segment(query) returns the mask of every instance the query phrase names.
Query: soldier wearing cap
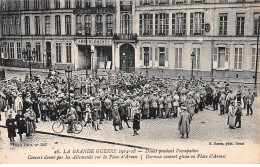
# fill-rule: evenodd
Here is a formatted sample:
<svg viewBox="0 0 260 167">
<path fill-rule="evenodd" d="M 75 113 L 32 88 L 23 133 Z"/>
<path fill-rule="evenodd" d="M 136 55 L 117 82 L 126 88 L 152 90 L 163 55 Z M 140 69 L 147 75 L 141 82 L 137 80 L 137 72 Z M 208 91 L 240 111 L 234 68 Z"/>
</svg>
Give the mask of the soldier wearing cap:
<svg viewBox="0 0 260 167">
<path fill-rule="evenodd" d="M 249 111 L 250 111 L 250 115 L 253 115 L 253 111 L 252 107 L 254 100 L 254 96 L 250 88 L 248 91 L 248 95 L 247 93 L 246 98 L 247 112 L 247 117 L 249 115 Z"/>
<path fill-rule="evenodd" d="M 158 116 L 160 118 L 164 117 L 165 111 L 165 99 L 162 95 L 162 93 L 159 94 L 158 105 L 159 105 Z"/>
<path fill-rule="evenodd" d="M 113 106 L 112 102 L 108 96 L 105 96 L 104 104 L 105 108 L 106 119 L 108 120 L 112 120 L 112 104 Z"/>
<path fill-rule="evenodd" d="M 224 90 L 222 90 L 221 93 L 219 100 L 220 110 L 220 115 L 224 115 L 225 113 L 225 103 L 226 95 Z"/>
<path fill-rule="evenodd" d="M 51 122 L 52 121 L 55 121 L 57 118 L 57 105 L 55 97 L 54 99 L 54 94 L 51 94 L 50 98 L 48 102 L 48 107 L 47 105 L 50 117 Z"/>
<path fill-rule="evenodd" d="M 143 101 L 142 106 L 142 119 L 147 119 L 150 114 L 149 112 L 150 104 L 150 100 L 145 92 L 144 96 L 144 100 L 143 98 L 142 103 Z"/>
<path fill-rule="evenodd" d="M 168 118 L 171 117 L 172 111 L 172 106 L 173 100 L 169 93 L 168 92 L 166 99 L 165 100 L 165 104 L 166 112 L 164 116 L 164 118 Z"/>
<path fill-rule="evenodd" d="M 48 117 L 49 117 L 48 113 L 48 109 L 47 104 L 48 106 L 48 101 L 46 95 L 47 94 L 42 94 L 42 96 L 39 100 L 39 104 L 41 113 L 41 120 L 45 122 L 45 120 L 46 122 Z"/>
<path fill-rule="evenodd" d="M 155 91 L 151 97 L 150 96 L 150 101 L 151 105 L 149 106 L 151 106 L 150 110 L 151 109 L 149 114 L 149 118 L 150 120 L 153 116 L 153 119 L 156 119 L 156 117 L 158 110 L 158 99 L 157 94 Z"/>
</svg>

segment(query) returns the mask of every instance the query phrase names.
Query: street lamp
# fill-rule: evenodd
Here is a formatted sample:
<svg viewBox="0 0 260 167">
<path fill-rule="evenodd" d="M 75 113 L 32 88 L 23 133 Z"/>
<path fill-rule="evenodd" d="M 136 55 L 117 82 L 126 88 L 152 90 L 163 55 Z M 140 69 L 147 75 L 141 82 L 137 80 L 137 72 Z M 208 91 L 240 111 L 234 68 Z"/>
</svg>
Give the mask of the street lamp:
<svg viewBox="0 0 260 167">
<path fill-rule="evenodd" d="M 69 113 L 71 109 L 71 105 L 70 90 L 70 81 L 72 77 L 72 70 L 69 65 L 66 70 L 65 68 L 65 73 L 68 83 L 68 88 L 69 102 Z"/>
<path fill-rule="evenodd" d="M 255 74 L 254 89 L 254 95 L 256 98 L 257 94 L 257 78 L 258 66 L 258 62 L 259 50 L 258 52 L 259 44 L 259 36 L 260 22 L 260 16 L 257 21 L 257 41 L 256 56 L 256 61 Z"/>
<path fill-rule="evenodd" d="M 149 60 L 149 56 L 146 54 L 145 53 L 144 59 L 144 63 L 146 67 L 146 75 L 148 78 L 148 70 Z"/>
<path fill-rule="evenodd" d="M 196 53 L 192 52 L 191 57 L 192 64 L 191 75 L 191 80 L 193 77 L 193 65 L 195 58 L 195 54 Z"/>
<path fill-rule="evenodd" d="M 22 52 L 24 60 L 27 62 L 27 61 L 29 62 L 30 74 L 30 79 L 32 76 L 31 65 L 32 67 L 31 63 L 35 61 L 36 57 L 36 53 L 37 53 L 35 48 L 33 48 L 32 53 L 32 55 L 30 49 L 31 45 L 27 45 L 26 47 L 26 51 L 24 48 Z"/>
<path fill-rule="evenodd" d="M 94 74 L 94 50 L 92 48 L 91 53 L 91 64 L 92 74 Z"/>
</svg>

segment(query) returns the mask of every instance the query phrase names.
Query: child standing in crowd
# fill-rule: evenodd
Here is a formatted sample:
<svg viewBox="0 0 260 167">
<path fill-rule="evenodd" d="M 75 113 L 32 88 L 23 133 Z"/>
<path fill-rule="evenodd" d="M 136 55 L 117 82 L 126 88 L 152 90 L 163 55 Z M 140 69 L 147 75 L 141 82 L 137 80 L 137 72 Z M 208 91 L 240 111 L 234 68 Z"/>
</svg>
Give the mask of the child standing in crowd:
<svg viewBox="0 0 260 167">
<path fill-rule="evenodd" d="M 15 116 L 15 120 L 17 124 L 18 133 L 21 141 L 22 139 L 22 134 L 25 133 L 26 133 L 27 129 L 26 130 L 27 126 L 26 128 L 25 118 L 23 114 L 22 115 L 22 110 L 18 110 L 18 114 Z"/>
<path fill-rule="evenodd" d="M 134 132 L 133 136 L 138 135 L 140 135 L 136 132 L 140 129 L 140 114 L 138 113 L 137 112 L 134 116 L 133 124 L 133 128 Z"/>
<path fill-rule="evenodd" d="M 6 121 L 6 124 L 8 132 L 8 138 L 10 138 L 10 143 L 13 144 L 14 142 L 14 137 L 16 137 L 16 128 L 15 119 L 12 118 L 12 113 L 10 113 L 9 112 L 8 117 Z"/>
</svg>

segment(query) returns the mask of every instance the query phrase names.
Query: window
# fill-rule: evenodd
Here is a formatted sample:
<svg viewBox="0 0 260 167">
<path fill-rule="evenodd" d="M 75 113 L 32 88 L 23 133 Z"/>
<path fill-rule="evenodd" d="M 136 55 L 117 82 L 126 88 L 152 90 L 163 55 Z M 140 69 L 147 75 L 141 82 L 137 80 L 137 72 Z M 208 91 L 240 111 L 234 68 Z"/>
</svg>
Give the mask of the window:
<svg viewBox="0 0 260 167">
<path fill-rule="evenodd" d="M 172 14 L 172 35 L 180 36 L 185 35 L 186 35 L 186 13 L 175 13 L 177 14 Z"/>
<path fill-rule="evenodd" d="M 113 7 L 113 4 L 114 0 L 106 0 L 106 6 L 109 7 Z"/>
<path fill-rule="evenodd" d="M 182 48 L 178 47 L 176 48 L 175 49 L 175 68 L 180 69 L 182 68 Z"/>
<path fill-rule="evenodd" d="M 77 15 L 76 18 L 76 34 L 78 35 L 82 35 L 82 19 L 81 15 Z"/>
<path fill-rule="evenodd" d="M 155 14 L 155 34 L 158 35 L 168 35 L 169 25 L 169 14 L 166 14 L 163 13 L 159 14 Z"/>
<path fill-rule="evenodd" d="M 96 18 L 96 35 L 101 36 L 102 36 L 103 32 L 103 28 L 102 25 L 103 27 L 102 22 L 102 15 L 97 15 Z"/>
<path fill-rule="evenodd" d="M 191 3 L 205 3 L 205 0 L 191 0 Z"/>
<path fill-rule="evenodd" d="M 71 35 L 71 16 L 70 15 L 66 15 L 65 18 L 65 27 L 66 35 Z"/>
<path fill-rule="evenodd" d="M 60 0 L 54 0 L 54 3 L 55 9 L 60 9 Z"/>
<path fill-rule="evenodd" d="M 21 59 L 22 58 L 21 53 L 21 43 L 19 42 L 16 43 L 17 45 L 16 44 L 17 48 L 17 59 Z"/>
<path fill-rule="evenodd" d="M 165 51 L 165 47 L 159 47 L 159 66 L 165 66 L 166 57 L 165 54 L 166 56 Z"/>
<path fill-rule="evenodd" d="M 29 16 L 25 16 L 25 35 L 30 35 L 30 17 Z"/>
<path fill-rule="evenodd" d="M 241 47 L 236 47 L 235 49 L 234 64 L 234 69 L 239 70 L 243 69 L 242 68 L 242 64 L 243 54 L 243 48 Z"/>
<path fill-rule="evenodd" d="M 101 7 L 102 5 L 102 0 L 96 0 L 96 7 Z"/>
<path fill-rule="evenodd" d="M 56 61 L 57 63 L 61 63 L 61 43 L 56 43 Z"/>
<path fill-rule="evenodd" d="M 169 0 L 155 0 L 155 4 L 158 5 L 160 5 L 169 4 Z"/>
<path fill-rule="evenodd" d="M 90 7 L 91 7 L 91 0 L 85 0 L 85 8 Z"/>
<path fill-rule="evenodd" d="M 19 10 L 20 8 L 20 1 L 19 0 L 15 0 L 14 4 L 15 2 L 15 10 Z"/>
<path fill-rule="evenodd" d="M 152 5 L 153 4 L 153 0 L 140 0 L 140 5 Z"/>
<path fill-rule="evenodd" d="M 223 3 L 228 3 L 228 0 L 221 0 L 218 2 Z"/>
<path fill-rule="evenodd" d="M 14 56 L 14 42 L 10 42 L 9 44 L 10 52 L 9 51 L 10 55 L 11 60 L 12 59 L 16 58 Z"/>
<path fill-rule="evenodd" d="M 107 15 L 106 18 L 106 28 L 107 32 L 106 35 L 111 36 L 109 35 L 113 35 L 113 15 Z"/>
<path fill-rule="evenodd" d="M 34 0 L 34 9 L 39 9 L 40 7 L 40 1 L 38 0 Z"/>
<path fill-rule="evenodd" d="M 260 22 L 260 14 L 254 14 L 254 35 L 255 35 L 259 34 L 256 32 L 259 31 L 259 27 L 260 29 L 259 25 L 260 23 L 257 22 Z"/>
<path fill-rule="evenodd" d="M 9 35 L 15 35 L 15 31 L 16 33 L 15 28 L 15 18 L 11 17 L 9 19 Z"/>
<path fill-rule="evenodd" d="M 252 59 L 251 66 L 251 70 L 255 70 L 256 66 L 256 53 L 257 55 L 256 51 L 257 53 L 256 47 L 254 48 L 252 48 Z M 260 50 L 258 47 L 258 66 L 257 70 L 259 70 L 259 69 L 260 63 L 259 65 L 260 57 Z"/>
<path fill-rule="evenodd" d="M 20 33 L 20 19 L 17 17 L 15 17 L 15 26 L 16 34 L 19 35 Z"/>
<path fill-rule="evenodd" d="M 175 5 L 182 4 L 186 4 L 186 0 L 172 0 L 172 4 L 177 4 Z"/>
<path fill-rule="evenodd" d="M 45 16 L 45 35 L 49 35 L 50 33 L 50 16 Z"/>
<path fill-rule="evenodd" d="M 91 33 L 91 21 L 92 23 L 91 15 L 86 15 L 85 18 L 85 33 L 86 35 L 90 35 Z"/>
<path fill-rule="evenodd" d="M 200 57 L 201 53 L 200 50 L 202 49 L 198 48 L 193 48 L 193 52 L 195 53 L 195 57 L 193 61 L 193 68 L 196 69 L 200 69 Z"/>
<path fill-rule="evenodd" d="M 220 19 L 219 22 L 220 20 L 219 25 L 219 35 L 222 36 L 226 36 L 227 34 L 227 14 L 220 14 L 219 19 Z"/>
<path fill-rule="evenodd" d="M 153 14 L 140 14 L 140 35 L 153 35 Z"/>
<path fill-rule="evenodd" d="M 144 55 L 144 66 L 149 66 L 149 47 L 143 47 Z"/>
<path fill-rule="evenodd" d="M 29 10 L 29 4 L 30 4 L 29 0 L 24 0 L 24 10 Z"/>
<path fill-rule="evenodd" d="M 132 15 L 127 13 L 126 13 L 122 15 L 121 16 L 120 30 L 121 34 L 131 34 L 132 32 Z"/>
<path fill-rule="evenodd" d="M 35 16 L 35 35 L 40 35 L 40 17 L 39 16 Z"/>
<path fill-rule="evenodd" d="M 60 16 L 58 15 L 56 16 L 55 17 L 55 29 L 56 35 L 61 35 L 61 27 Z"/>
<path fill-rule="evenodd" d="M 3 49 L 4 51 L 3 50 L 5 60 L 7 57 L 8 59 L 8 44 L 9 43 L 5 42 L 4 42 L 3 46 L 4 45 Z"/>
<path fill-rule="evenodd" d="M 244 34 L 244 30 L 245 16 L 244 14 L 237 14 L 237 20 L 236 24 L 237 22 L 236 31 L 236 35 L 239 36 L 243 36 Z"/>
<path fill-rule="evenodd" d="M 71 55 L 71 43 L 66 43 L 66 53 L 67 59 L 67 63 L 71 63 L 72 62 Z"/>
<path fill-rule="evenodd" d="M 50 7 L 50 0 L 43 0 L 43 8 L 45 9 L 49 9 Z"/>
<path fill-rule="evenodd" d="M 39 42 L 37 42 L 36 45 L 36 61 L 41 61 L 41 49 L 40 51 L 41 46 Z"/>
<path fill-rule="evenodd" d="M 7 23 L 8 25 L 7 20 L 7 18 L 3 17 L 2 20 L 3 20 L 2 31 L 3 36 L 4 35 L 8 35 L 7 31 L 8 31 Z"/>
<path fill-rule="evenodd" d="M 204 13 L 198 12 L 194 13 L 190 13 L 190 19 L 191 17 L 190 24 L 190 35 L 204 35 Z"/>
<path fill-rule="evenodd" d="M 76 0 L 76 8 L 82 8 L 82 0 Z"/>
<path fill-rule="evenodd" d="M 68 8 L 66 9 L 70 8 L 71 4 L 70 0 L 66 0 L 65 3 L 65 8 Z"/>
</svg>

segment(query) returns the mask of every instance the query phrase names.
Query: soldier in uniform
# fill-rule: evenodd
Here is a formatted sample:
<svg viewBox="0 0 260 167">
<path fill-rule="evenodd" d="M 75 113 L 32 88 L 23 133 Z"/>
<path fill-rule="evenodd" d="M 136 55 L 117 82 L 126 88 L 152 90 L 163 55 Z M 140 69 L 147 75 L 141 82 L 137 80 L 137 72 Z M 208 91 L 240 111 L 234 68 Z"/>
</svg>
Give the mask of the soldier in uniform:
<svg viewBox="0 0 260 167">
<path fill-rule="evenodd" d="M 115 131 L 118 131 L 116 127 L 119 126 L 119 129 L 122 130 L 122 124 L 119 112 L 118 104 L 116 103 L 113 104 L 112 114 L 113 120 L 113 124 Z"/>
<path fill-rule="evenodd" d="M 150 105 L 148 104 L 150 104 L 150 100 L 146 94 L 145 93 L 144 98 L 142 101 L 143 101 L 142 108 L 143 109 L 142 112 L 143 110 L 142 115 L 142 119 L 147 119 L 150 114 L 149 113 L 149 109 Z"/>
<path fill-rule="evenodd" d="M 222 90 L 219 100 L 220 110 L 220 115 L 224 115 L 225 113 L 225 103 L 226 95 L 224 90 Z"/>
<path fill-rule="evenodd" d="M 165 111 L 165 100 L 161 93 L 159 94 L 158 105 L 159 105 L 158 116 L 160 118 L 164 117 Z"/>
<path fill-rule="evenodd" d="M 149 115 L 149 119 L 151 119 L 153 116 L 153 119 L 156 119 L 156 117 L 158 106 L 158 98 L 156 92 L 154 92 L 152 97 L 150 99 L 151 106 L 151 110 Z"/>
<path fill-rule="evenodd" d="M 249 109 L 250 111 L 250 115 L 254 114 L 253 113 L 252 107 L 254 100 L 254 96 L 250 88 L 247 95 L 246 96 L 247 113 L 247 117 L 249 114 Z"/>
<path fill-rule="evenodd" d="M 57 113 L 56 112 L 57 110 L 56 105 L 57 107 L 56 103 L 56 99 L 53 97 L 55 97 L 53 94 L 49 97 L 51 97 L 49 101 L 48 102 L 48 108 L 50 119 L 51 121 L 55 121 L 57 116 Z"/>
<path fill-rule="evenodd" d="M 42 94 L 42 98 L 41 96 L 39 103 L 41 114 L 41 120 L 45 122 L 46 120 L 47 122 L 47 117 L 49 116 L 48 111 L 48 106 L 47 108 L 48 102 L 48 101 L 46 97 L 46 94 Z"/>
<path fill-rule="evenodd" d="M 108 120 L 112 120 L 112 105 L 113 105 L 111 100 L 110 100 L 108 96 L 105 96 L 104 105 L 105 105 L 105 109 L 106 119 Z"/>
<path fill-rule="evenodd" d="M 166 113 L 164 118 L 171 118 L 172 110 L 172 104 L 173 100 L 171 96 L 169 95 L 171 94 L 167 94 L 167 98 L 165 99 Z"/>
</svg>

